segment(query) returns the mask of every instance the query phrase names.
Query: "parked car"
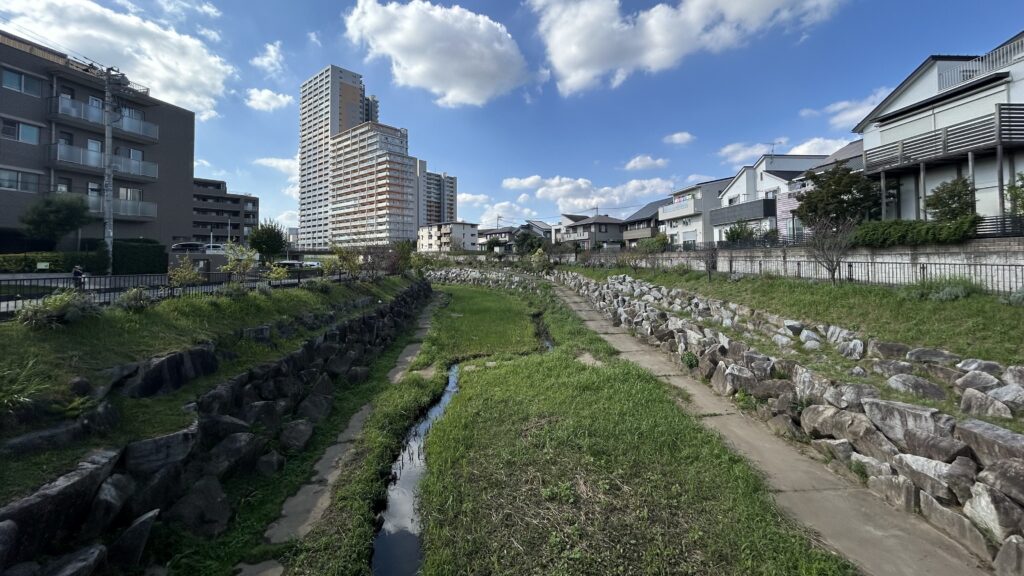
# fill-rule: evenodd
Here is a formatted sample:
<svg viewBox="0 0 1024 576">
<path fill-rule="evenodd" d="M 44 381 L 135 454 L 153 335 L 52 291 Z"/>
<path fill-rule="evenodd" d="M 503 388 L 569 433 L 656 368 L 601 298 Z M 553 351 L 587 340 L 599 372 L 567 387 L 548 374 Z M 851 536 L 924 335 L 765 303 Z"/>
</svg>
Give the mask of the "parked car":
<svg viewBox="0 0 1024 576">
<path fill-rule="evenodd" d="M 182 252 L 203 251 L 206 245 L 201 242 L 179 242 L 181 243 L 176 243 L 171 246 L 171 252 Z"/>
<path fill-rule="evenodd" d="M 208 254 L 224 254 L 224 248 L 222 244 L 214 244 L 205 244 L 203 247 L 204 252 Z"/>
<path fill-rule="evenodd" d="M 303 267 L 308 268 L 318 269 L 321 268 L 321 263 L 318 261 L 303 261 L 302 264 Z"/>
<path fill-rule="evenodd" d="M 289 269 L 297 269 L 303 267 L 303 262 L 295 260 L 282 260 L 274 263 L 275 266 L 277 266 Z"/>
</svg>

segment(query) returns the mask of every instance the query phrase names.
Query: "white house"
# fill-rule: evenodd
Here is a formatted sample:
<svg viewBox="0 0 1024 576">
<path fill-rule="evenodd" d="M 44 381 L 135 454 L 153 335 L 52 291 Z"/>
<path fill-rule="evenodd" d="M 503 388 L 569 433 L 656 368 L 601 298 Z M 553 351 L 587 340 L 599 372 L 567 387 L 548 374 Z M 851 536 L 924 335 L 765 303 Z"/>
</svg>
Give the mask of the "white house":
<svg viewBox="0 0 1024 576">
<path fill-rule="evenodd" d="M 474 251 L 478 249 L 478 224 L 462 222 L 444 222 L 435 224 L 418 227 L 417 251 L 425 252 Z"/>
<path fill-rule="evenodd" d="M 658 209 L 659 231 L 666 234 L 672 244 L 685 247 L 712 240 L 713 236 L 713 227 L 708 216 L 710 210 L 719 207 L 719 193 L 731 182 L 733 178 L 722 178 L 689 186 L 673 193 L 670 202 Z"/>
<path fill-rule="evenodd" d="M 790 183 L 809 169 L 822 163 L 828 157 L 824 155 L 797 155 L 767 154 L 760 157 L 753 166 L 743 166 L 719 194 L 720 207 L 709 211 L 710 223 L 714 230 L 714 240 L 719 241 L 725 240 L 725 231 L 741 222 L 763 232 L 776 228 L 776 198 L 781 192 L 789 190 Z"/>
<path fill-rule="evenodd" d="M 863 140 L 855 140 L 829 155 L 821 164 L 813 167 L 802 175 L 795 178 L 789 185 L 788 191 L 781 191 L 776 198 L 777 228 L 782 236 L 786 238 L 797 239 L 801 238 L 805 231 L 804 223 L 793 214 L 800 204 L 798 196 L 813 189 L 813 185 L 807 177 L 811 172 L 819 174 L 838 166 L 844 166 L 854 172 L 863 172 Z"/>
<path fill-rule="evenodd" d="M 881 181 L 883 189 L 896 187 L 895 198 L 882 202 L 883 219 L 927 219 L 924 203 L 926 197 L 940 183 L 962 176 L 973 180 L 977 193 L 977 212 L 984 216 L 1001 216 L 1010 212 L 1004 189 L 1011 183 L 1015 173 L 1024 170 L 1024 31 L 983 56 L 930 56 L 854 128 L 855 132 L 863 134 L 865 173 Z"/>
</svg>

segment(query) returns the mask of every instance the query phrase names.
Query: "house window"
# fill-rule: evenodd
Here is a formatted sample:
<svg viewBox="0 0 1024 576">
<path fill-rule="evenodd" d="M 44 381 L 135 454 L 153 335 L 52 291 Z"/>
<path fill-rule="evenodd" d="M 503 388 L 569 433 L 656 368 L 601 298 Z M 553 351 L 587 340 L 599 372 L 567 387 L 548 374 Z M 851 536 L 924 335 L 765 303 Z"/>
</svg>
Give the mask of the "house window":
<svg viewBox="0 0 1024 576">
<path fill-rule="evenodd" d="M 139 188 L 120 187 L 118 193 L 118 198 L 123 200 L 142 201 L 142 196 L 143 190 Z"/>
<path fill-rule="evenodd" d="M 606 233 L 607 231 L 607 225 L 602 224 L 598 226 L 598 231 L 602 233 Z"/>
<path fill-rule="evenodd" d="M 99 197 L 102 193 L 102 188 L 100 183 L 92 182 L 88 182 L 87 188 L 88 196 L 93 197 Z"/>
<path fill-rule="evenodd" d="M 33 96 L 40 97 L 42 93 L 42 81 L 34 76 L 30 76 L 14 70 L 4 68 L 2 72 L 2 87 Z"/>
<path fill-rule="evenodd" d="M 71 190 L 71 179 L 62 177 L 57 179 L 56 191 L 59 193 L 69 193 Z"/>
<path fill-rule="evenodd" d="M 727 200 L 729 206 L 737 204 L 738 198 L 739 197 L 732 197 Z"/>
<path fill-rule="evenodd" d="M 0 133 L 4 139 L 13 140 L 29 144 L 37 145 L 39 142 L 40 129 L 36 126 L 5 118 L 2 121 L 2 133 Z"/>
<path fill-rule="evenodd" d="M 24 192 L 38 192 L 40 181 L 40 174 L 23 172 L 11 170 L 0 169 L 0 189 L 18 190 Z"/>
<path fill-rule="evenodd" d="M 74 95 L 75 93 L 73 88 L 66 86 L 61 86 L 60 91 L 60 95 L 68 99 L 74 99 Z"/>
<path fill-rule="evenodd" d="M 58 141 L 60 144 L 69 146 L 73 145 L 74 138 L 72 133 L 64 131 L 61 131 L 59 134 Z"/>
</svg>

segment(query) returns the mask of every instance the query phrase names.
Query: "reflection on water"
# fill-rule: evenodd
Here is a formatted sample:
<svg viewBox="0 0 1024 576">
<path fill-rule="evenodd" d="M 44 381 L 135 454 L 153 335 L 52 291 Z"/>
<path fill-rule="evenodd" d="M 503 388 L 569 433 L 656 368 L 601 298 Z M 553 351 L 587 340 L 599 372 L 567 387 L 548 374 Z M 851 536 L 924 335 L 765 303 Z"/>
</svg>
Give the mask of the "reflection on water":
<svg viewBox="0 0 1024 576">
<path fill-rule="evenodd" d="M 447 386 L 441 398 L 412 429 L 407 436 L 404 448 L 392 468 L 393 482 L 389 485 L 387 493 L 387 506 L 382 514 L 383 524 L 375 538 L 372 567 L 374 576 L 405 576 L 418 574 L 422 561 L 422 552 L 420 544 L 420 521 L 416 506 L 417 489 L 426 469 L 424 449 L 424 438 L 435 420 L 442 414 L 458 387 L 458 364 L 450 367 Z"/>
</svg>

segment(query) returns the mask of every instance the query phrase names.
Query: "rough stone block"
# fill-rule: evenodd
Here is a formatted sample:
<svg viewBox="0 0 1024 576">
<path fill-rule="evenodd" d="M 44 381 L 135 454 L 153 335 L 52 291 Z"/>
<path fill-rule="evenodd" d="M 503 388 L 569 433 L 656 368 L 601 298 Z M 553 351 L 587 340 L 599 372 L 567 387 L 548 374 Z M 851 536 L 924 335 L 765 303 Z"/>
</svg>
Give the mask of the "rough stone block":
<svg viewBox="0 0 1024 576">
<path fill-rule="evenodd" d="M 977 556 L 987 562 L 992 561 L 992 551 L 985 537 L 968 518 L 944 506 L 927 493 L 922 492 L 920 496 L 920 507 L 922 516 L 931 524 L 943 532 Z"/>
<path fill-rule="evenodd" d="M 1024 436 L 985 422 L 971 419 L 960 423 L 956 426 L 955 437 L 969 445 L 983 466 L 989 466 L 1002 459 L 1015 458 L 1024 459 Z"/>
<path fill-rule="evenodd" d="M 869 477 L 867 483 L 869 489 L 892 506 L 904 512 L 914 513 L 918 505 L 918 496 L 919 492 L 911 480 L 902 476 L 891 475 L 876 477 Z"/>
</svg>

